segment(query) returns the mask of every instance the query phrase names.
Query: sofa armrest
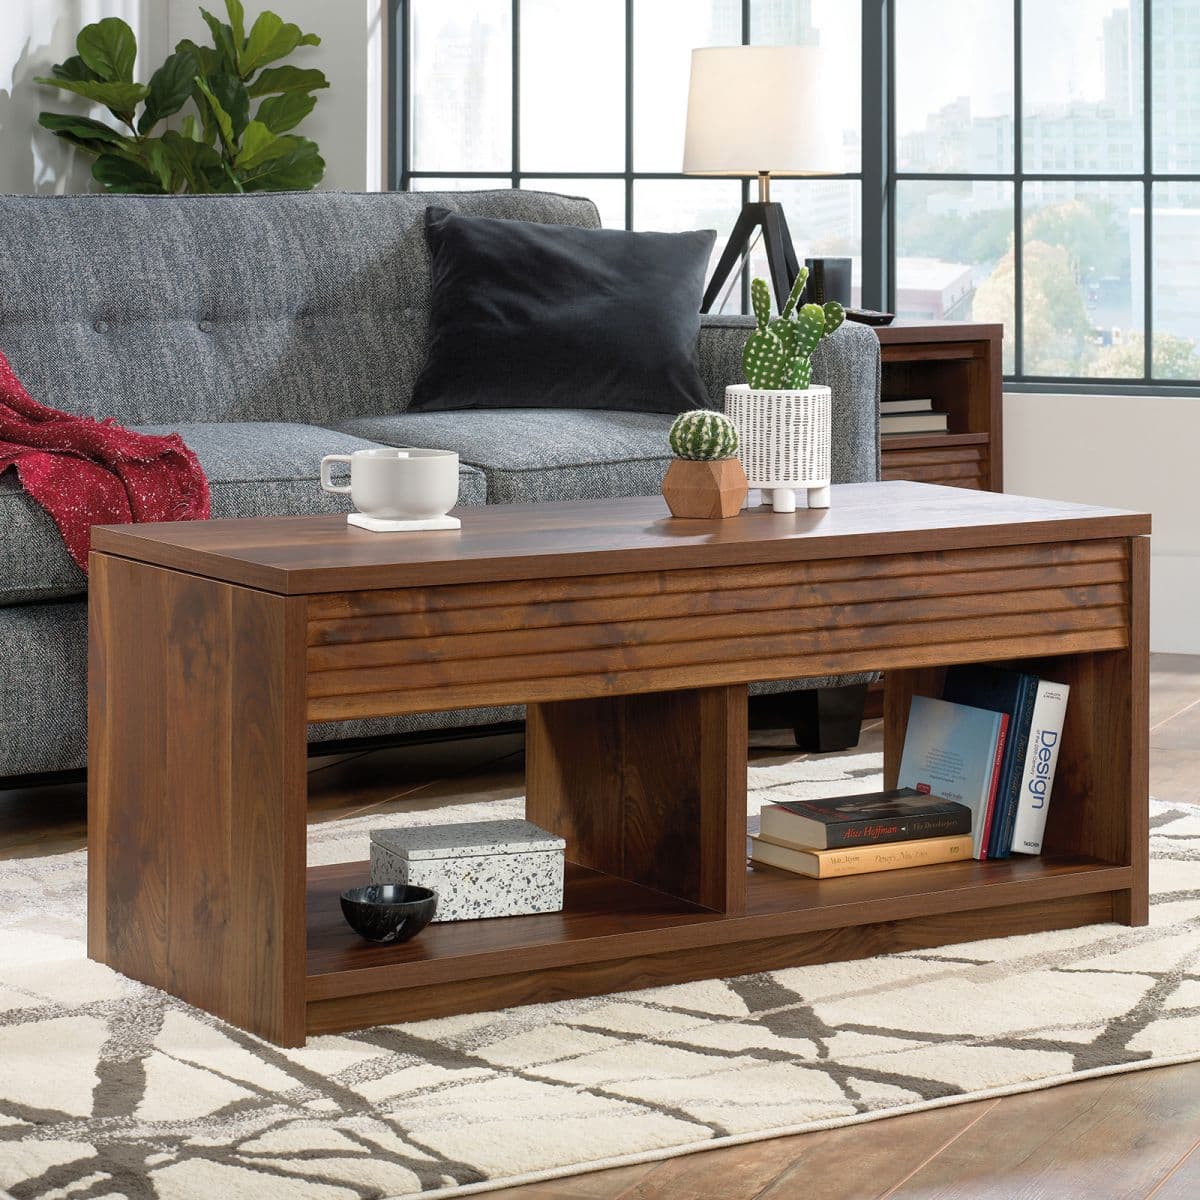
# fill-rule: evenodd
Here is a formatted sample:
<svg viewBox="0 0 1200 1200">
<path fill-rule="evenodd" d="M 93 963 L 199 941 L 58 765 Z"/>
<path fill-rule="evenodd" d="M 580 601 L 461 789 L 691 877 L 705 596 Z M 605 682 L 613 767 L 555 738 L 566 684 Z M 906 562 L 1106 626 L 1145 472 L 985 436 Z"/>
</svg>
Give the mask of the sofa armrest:
<svg viewBox="0 0 1200 1200">
<path fill-rule="evenodd" d="M 880 351 L 878 338 L 870 327 L 847 321 L 838 331 L 821 341 L 813 357 L 813 382 L 832 387 L 832 478 L 835 483 L 875 481 L 879 476 L 880 463 L 878 405 L 880 390 Z M 725 386 L 743 381 L 741 354 L 747 333 L 754 327 L 754 318 L 746 316 L 702 316 L 699 343 L 699 364 L 711 407 L 723 409 Z"/>
</svg>

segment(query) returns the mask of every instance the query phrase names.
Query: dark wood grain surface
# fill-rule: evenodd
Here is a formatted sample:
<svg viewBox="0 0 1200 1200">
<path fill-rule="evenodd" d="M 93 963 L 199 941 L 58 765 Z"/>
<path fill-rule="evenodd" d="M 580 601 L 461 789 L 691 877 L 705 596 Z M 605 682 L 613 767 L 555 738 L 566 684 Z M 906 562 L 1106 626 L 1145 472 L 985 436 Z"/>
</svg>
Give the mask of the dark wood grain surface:
<svg viewBox="0 0 1200 1200">
<path fill-rule="evenodd" d="M 1002 491 L 1003 483 L 1002 325 L 994 324 L 904 321 L 877 331 L 881 347 L 881 397 L 885 399 L 930 398 L 936 411 L 947 413 L 948 433 L 937 435 L 884 435 L 881 439 L 883 480 L 907 479 L 964 488 Z"/>
<path fill-rule="evenodd" d="M 1147 516 L 901 481 L 843 489 L 828 512 L 749 513 L 725 522 L 669 521 L 658 498 L 470 510 L 463 534 L 371 535 L 329 517 L 106 529 L 96 535 L 92 630 L 95 829 L 92 953 L 110 964 L 287 1045 L 312 1032 L 751 970 L 1108 918 L 1145 920 L 1145 689 Z M 946 663 L 1021 662 L 1074 688 L 1046 855 L 819 881 L 744 867 L 747 681 L 887 669 L 886 771 L 892 777 L 912 693 L 937 686 Z M 562 914 L 438 925 L 403 947 L 366 946 L 342 924 L 338 885 L 362 878 L 362 866 L 309 873 L 307 927 L 302 832 L 305 722 L 515 702 L 530 704 L 528 815 L 565 836 L 573 867 Z"/>
<path fill-rule="evenodd" d="M 90 621 L 88 955 L 281 1044 L 302 1044 L 304 1037 L 305 734 L 303 692 L 303 602 L 92 553 L 89 598 Z"/>
<path fill-rule="evenodd" d="M 462 530 L 381 535 L 348 526 L 342 516 L 300 517 L 95 527 L 92 545 L 98 551 L 286 594 L 345 591 L 656 570 L 804 561 L 863 555 L 1127 536 L 1148 533 L 1150 516 L 1119 510 L 898 481 L 835 486 L 831 508 L 778 515 L 763 508 L 721 522 L 671 519 L 661 497 L 529 505 L 499 505 L 460 510 Z"/>
<path fill-rule="evenodd" d="M 580 863 L 725 914 L 744 911 L 745 883 L 747 696 L 743 685 L 528 706 L 526 746 L 526 815 L 530 820 L 565 837 Z"/>
</svg>

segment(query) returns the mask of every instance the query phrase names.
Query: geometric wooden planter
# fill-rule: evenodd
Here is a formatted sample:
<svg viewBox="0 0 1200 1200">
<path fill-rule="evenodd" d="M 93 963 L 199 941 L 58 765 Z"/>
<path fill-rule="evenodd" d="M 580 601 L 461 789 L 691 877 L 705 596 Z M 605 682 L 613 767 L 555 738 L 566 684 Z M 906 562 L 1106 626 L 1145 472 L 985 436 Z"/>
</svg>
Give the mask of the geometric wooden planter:
<svg viewBox="0 0 1200 1200">
<path fill-rule="evenodd" d="M 714 461 L 673 459 L 664 479 L 662 489 L 664 497 L 674 517 L 699 519 L 728 518 L 737 515 L 745 502 L 748 490 L 747 478 L 739 458 L 732 457 Z"/>
</svg>

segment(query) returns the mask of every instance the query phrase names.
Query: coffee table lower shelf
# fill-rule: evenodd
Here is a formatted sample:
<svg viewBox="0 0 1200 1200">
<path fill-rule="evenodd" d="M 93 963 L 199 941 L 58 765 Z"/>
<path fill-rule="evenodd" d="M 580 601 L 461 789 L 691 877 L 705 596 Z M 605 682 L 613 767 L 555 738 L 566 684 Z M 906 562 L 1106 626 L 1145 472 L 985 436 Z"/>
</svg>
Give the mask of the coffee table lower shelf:
<svg viewBox="0 0 1200 1200">
<path fill-rule="evenodd" d="M 366 862 L 308 869 L 306 1028 L 312 1034 L 737 974 L 1113 920 L 1118 895 L 1133 885 L 1133 869 L 1082 856 L 1015 857 L 1004 861 L 958 863 L 821 881 L 767 869 L 748 869 L 746 913 L 723 915 L 614 876 L 569 863 L 562 913 L 432 925 L 411 942 L 396 946 L 373 945 L 358 938 L 342 920 L 337 893 L 367 878 Z M 978 920 L 986 909 L 986 929 Z"/>
</svg>

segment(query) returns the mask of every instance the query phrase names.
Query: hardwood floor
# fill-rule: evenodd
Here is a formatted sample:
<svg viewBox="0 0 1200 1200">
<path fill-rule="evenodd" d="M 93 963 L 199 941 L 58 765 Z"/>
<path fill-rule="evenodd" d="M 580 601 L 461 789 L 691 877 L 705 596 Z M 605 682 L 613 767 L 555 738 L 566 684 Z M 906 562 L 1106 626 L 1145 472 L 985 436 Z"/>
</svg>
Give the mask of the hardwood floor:
<svg viewBox="0 0 1200 1200">
<path fill-rule="evenodd" d="M 1076 1200 L 1191 1200 L 1200 1194 L 1200 1062 L 1089 1080 L 1054 1089 L 889 1118 L 871 1124 L 784 1138 L 488 1193 L 497 1200 L 794 1200 Z M 522 738 L 504 736 L 310 760 L 310 821 L 325 821 L 374 812 L 444 806 L 465 790 L 521 790 Z M 1200 657 L 1151 655 L 1151 794 L 1163 800 L 1200 804 Z M 54 854 L 84 845 L 85 800 L 82 785 L 0 792 L 0 858 Z M 791 748 L 790 736 L 756 731 L 752 735 L 752 755 L 767 755 Z M 864 730 L 862 751 L 881 749 L 879 724 Z"/>
</svg>

